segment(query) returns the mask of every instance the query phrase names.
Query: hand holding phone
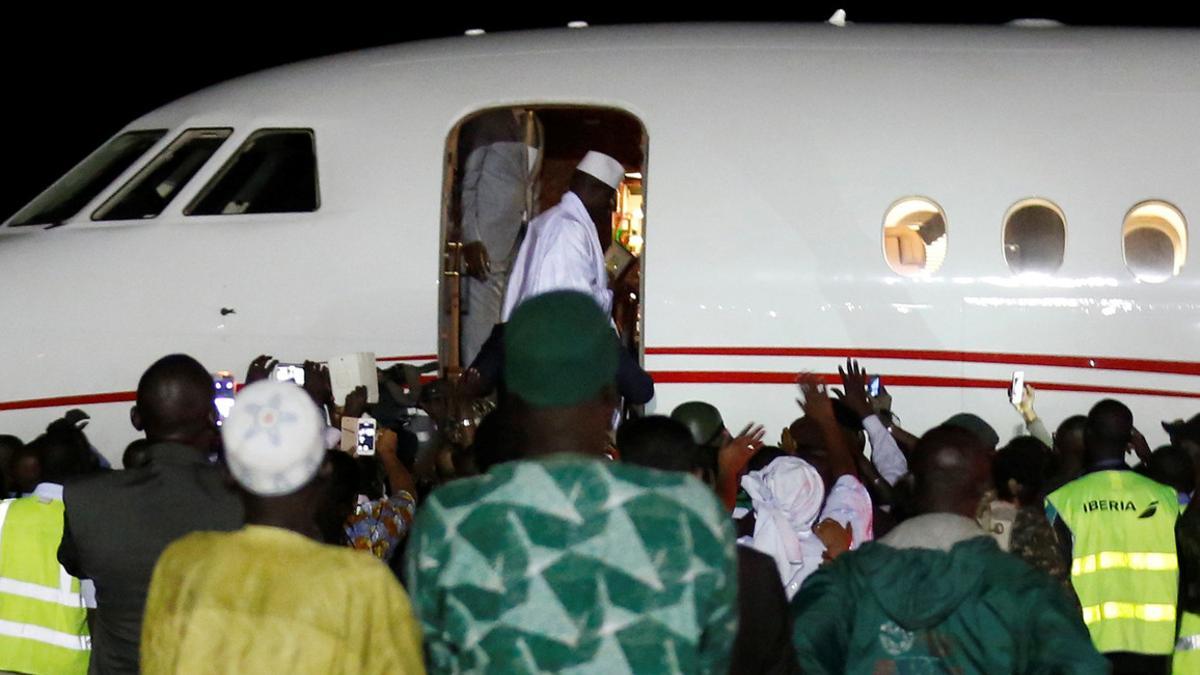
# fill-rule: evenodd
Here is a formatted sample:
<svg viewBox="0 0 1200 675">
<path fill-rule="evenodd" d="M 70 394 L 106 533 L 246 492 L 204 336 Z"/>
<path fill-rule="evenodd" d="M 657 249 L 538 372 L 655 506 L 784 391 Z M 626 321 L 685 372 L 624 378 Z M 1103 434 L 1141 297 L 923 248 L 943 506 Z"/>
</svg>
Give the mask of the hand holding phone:
<svg viewBox="0 0 1200 675">
<path fill-rule="evenodd" d="M 235 377 L 229 371 L 221 371 L 214 374 L 214 403 L 218 414 L 217 425 L 221 426 L 233 408 L 236 389 Z"/>
<path fill-rule="evenodd" d="M 282 382 L 292 382 L 302 387 L 305 385 L 305 370 L 303 364 L 285 363 L 278 363 L 273 370 L 273 376 L 275 380 Z"/>
<path fill-rule="evenodd" d="M 377 430 L 376 421 L 368 415 L 364 414 L 358 421 L 356 451 L 356 455 L 361 456 L 372 456 L 376 454 L 376 434 Z"/>
<path fill-rule="evenodd" d="M 1024 371 L 1014 371 L 1012 377 L 1009 390 L 1009 395 L 1010 401 L 1015 407 L 1021 408 L 1025 398 L 1025 376 Z"/>
</svg>

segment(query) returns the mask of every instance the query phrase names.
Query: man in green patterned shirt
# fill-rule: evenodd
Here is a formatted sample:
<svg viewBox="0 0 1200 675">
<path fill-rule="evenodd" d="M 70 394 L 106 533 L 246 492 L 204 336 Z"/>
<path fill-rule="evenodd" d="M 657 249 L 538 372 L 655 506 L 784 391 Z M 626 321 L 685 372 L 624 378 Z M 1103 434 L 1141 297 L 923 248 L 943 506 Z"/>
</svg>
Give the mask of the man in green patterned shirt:
<svg viewBox="0 0 1200 675">
<path fill-rule="evenodd" d="M 573 292 L 553 292 L 527 300 L 517 310 L 505 330 L 506 376 L 521 437 L 522 461 L 498 465 L 485 475 L 451 483 L 433 493 L 416 518 L 406 562 L 409 591 L 422 624 L 430 672 L 560 673 L 726 673 L 736 628 L 736 565 L 732 525 L 709 489 L 693 477 L 610 462 L 603 457 L 615 398 L 613 392 L 618 346 L 606 316 L 589 296 Z"/>
</svg>

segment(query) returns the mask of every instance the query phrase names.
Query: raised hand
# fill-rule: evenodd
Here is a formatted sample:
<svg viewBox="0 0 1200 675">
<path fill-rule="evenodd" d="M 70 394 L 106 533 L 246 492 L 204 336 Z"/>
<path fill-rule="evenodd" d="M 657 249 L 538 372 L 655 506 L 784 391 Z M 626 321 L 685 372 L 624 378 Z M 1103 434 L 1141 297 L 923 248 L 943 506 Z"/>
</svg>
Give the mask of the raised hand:
<svg viewBox="0 0 1200 675">
<path fill-rule="evenodd" d="M 824 385 L 816 375 L 811 373 L 801 373 L 797 380 L 802 396 L 797 402 L 805 414 L 815 420 L 834 420 L 834 415 L 831 401 Z"/>
<path fill-rule="evenodd" d="M 862 419 L 871 416 L 875 411 L 870 399 L 867 388 L 868 375 L 855 360 L 847 359 L 845 367 L 839 366 L 838 370 L 845 391 L 835 391 L 836 396 Z"/>
<path fill-rule="evenodd" d="M 244 383 L 248 384 L 268 378 L 278 362 L 272 356 L 266 355 L 260 355 L 249 364 L 245 378 Z"/>
<path fill-rule="evenodd" d="M 367 404 L 367 387 L 361 384 L 346 395 L 343 407 L 342 415 L 346 417 L 361 417 L 366 410 Z"/>
<path fill-rule="evenodd" d="M 738 435 L 730 440 L 718 450 L 718 465 L 721 475 L 733 475 L 740 474 L 748 462 L 763 446 L 763 439 L 765 435 L 765 430 L 763 426 L 750 423 Z"/>
<path fill-rule="evenodd" d="M 303 366 L 305 375 L 304 389 L 317 404 L 321 406 L 334 404 L 331 382 L 328 368 L 324 365 L 313 361 L 305 361 Z"/>
</svg>

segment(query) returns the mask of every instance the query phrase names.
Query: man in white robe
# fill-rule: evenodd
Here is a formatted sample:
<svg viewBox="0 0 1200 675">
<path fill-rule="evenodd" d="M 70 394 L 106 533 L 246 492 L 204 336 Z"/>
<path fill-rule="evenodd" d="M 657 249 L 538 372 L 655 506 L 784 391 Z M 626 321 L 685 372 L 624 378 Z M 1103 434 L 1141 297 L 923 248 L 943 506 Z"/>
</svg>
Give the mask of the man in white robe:
<svg viewBox="0 0 1200 675">
<path fill-rule="evenodd" d="M 597 226 L 610 227 L 612 213 L 615 208 L 616 191 L 624 175 L 624 169 L 620 162 L 602 153 L 590 151 L 578 165 L 568 191 L 559 203 L 539 216 L 530 223 L 513 267 L 506 291 L 502 320 L 507 321 L 516 307 L 529 298 L 554 290 L 577 290 L 591 295 L 607 314 L 611 312 L 612 296 L 605 264 L 605 252 L 601 245 Z"/>
</svg>

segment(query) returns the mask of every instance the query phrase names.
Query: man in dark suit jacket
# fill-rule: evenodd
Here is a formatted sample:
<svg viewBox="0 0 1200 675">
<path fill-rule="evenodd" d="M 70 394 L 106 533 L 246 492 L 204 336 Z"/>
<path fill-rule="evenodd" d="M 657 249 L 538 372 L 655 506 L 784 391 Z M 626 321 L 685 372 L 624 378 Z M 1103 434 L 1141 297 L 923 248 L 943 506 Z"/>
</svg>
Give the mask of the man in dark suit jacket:
<svg viewBox="0 0 1200 675">
<path fill-rule="evenodd" d="M 239 498 L 226 487 L 218 468 L 207 460 L 217 434 L 212 377 L 200 363 L 188 356 L 177 354 L 158 360 L 141 377 L 131 417 L 134 427 L 144 432 L 150 444 L 148 465 L 140 468 L 104 474 L 65 486 L 65 529 L 57 558 L 72 575 L 94 580 L 98 605 L 92 631 L 93 647 L 89 673 L 137 673 L 143 611 L 153 568 L 161 552 L 174 540 L 200 529 L 230 531 L 241 527 L 245 518 Z"/>
</svg>

